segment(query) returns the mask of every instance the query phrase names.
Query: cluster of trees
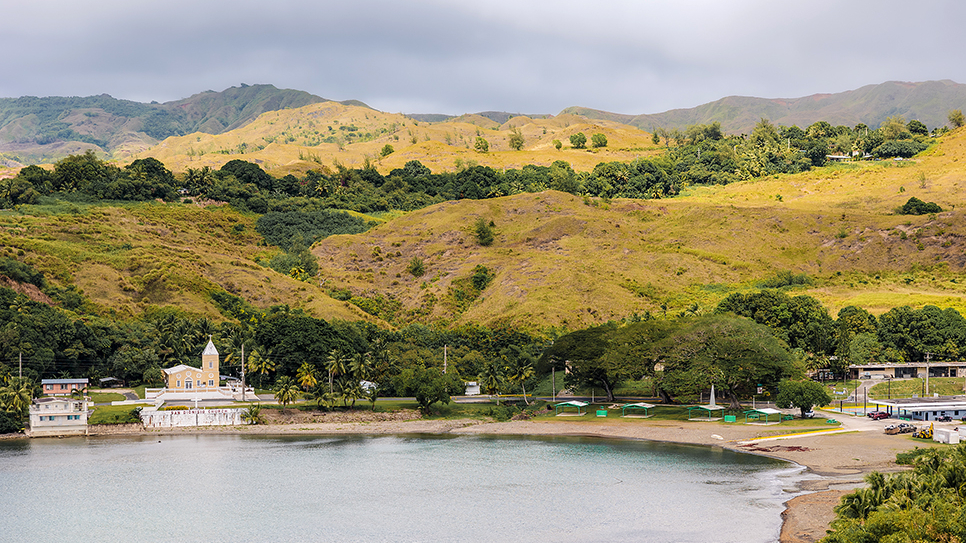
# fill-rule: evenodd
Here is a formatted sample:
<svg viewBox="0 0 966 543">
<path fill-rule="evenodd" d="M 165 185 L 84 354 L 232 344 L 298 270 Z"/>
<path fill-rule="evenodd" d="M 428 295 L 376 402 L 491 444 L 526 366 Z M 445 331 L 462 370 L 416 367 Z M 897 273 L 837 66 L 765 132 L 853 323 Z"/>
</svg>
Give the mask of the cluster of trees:
<svg viewBox="0 0 966 543">
<path fill-rule="evenodd" d="M 918 310 L 905 306 L 894 308 L 877 317 L 862 308 L 851 306 L 843 308 L 834 320 L 818 301 L 806 295 L 790 296 L 779 290 L 765 290 L 755 293 L 733 294 L 724 299 L 716 309 L 716 313 L 731 313 L 747 317 L 767 326 L 792 349 L 796 349 L 807 359 L 810 369 L 827 368 L 840 374 L 850 365 L 921 362 L 929 352 L 933 360 L 957 360 L 966 348 L 966 319 L 956 310 L 951 308 L 943 309 L 928 305 Z"/>
<path fill-rule="evenodd" d="M 652 319 L 621 324 L 613 323 L 574 332 L 557 339 L 541 356 L 539 368 L 543 371 L 557 370 L 566 372 L 565 382 L 571 387 L 588 386 L 602 389 L 609 401 L 613 401 L 615 387 L 623 381 L 650 378 L 654 385 L 655 391 L 665 402 L 692 401 L 713 385 L 736 409 L 740 398 L 750 397 L 759 386 L 775 387 L 782 379 L 801 377 L 802 371 L 786 346 L 768 328 L 749 319 L 730 315 L 708 315 L 693 318 L 671 319 Z"/>
<path fill-rule="evenodd" d="M 649 378 L 663 401 L 693 401 L 713 384 L 736 406 L 739 398 L 747 398 L 760 386 L 785 396 L 784 404 L 805 409 L 827 402 L 817 390 L 790 387 L 783 392 L 777 385 L 785 379 L 795 380 L 816 369 L 827 369 L 842 375 L 850 364 L 903 363 L 923 360 L 927 352 L 934 359 L 957 359 L 966 345 L 966 320 L 954 309 L 898 307 L 878 317 L 854 306 L 843 308 L 834 320 L 816 299 L 806 295 L 792 296 L 777 289 L 727 296 L 710 315 L 692 316 L 682 313 L 677 319 L 656 319 L 649 313 L 628 322 L 606 324 L 565 334 L 541 354 L 537 368 L 541 375 L 555 369 L 565 371 L 568 386 L 597 387 L 611 400 L 615 388 L 623 381 Z"/>
<path fill-rule="evenodd" d="M 23 168 L 17 177 L 0 182 L 0 206 L 36 203 L 41 196 L 52 194 L 77 194 L 96 199 L 121 200 L 175 199 L 186 196 L 230 202 L 234 207 L 259 213 L 300 209 L 347 209 L 363 212 L 416 209 L 446 200 L 487 198 L 552 189 L 595 197 L 660 198 L 675 196 L 685 185 L 718 184 L 779 173 L 794 173 L 825 164 L 828 153 L 879 157 L 910 156 L 923 150 L 930 140 L 928 129 L 919 122 L 893 117 L 874 130 L 862 124 L 849 128 L 820 121 L 805 128 L 775 126 L 763 118 L 750 134 L 725 136 L 719 123 L 689 126 L 686 130 L 654 130 L 655 143 L 664 143 L 667 152 L 657 158 L 599 164 L 590 172 L 576 172 L 562 159 L 548 167 L 531 165 L 505 171 L 469 164 L 455 172 L 434 173 L 415 159 L 383 176 L 369 160 L 360 168 L 348 168 L 339 163 L 310 171 L 300 178 L 290 174 L 276 179 L 251 162 L 232 160 L 216 171 L 207 167 L 187 169 L 178 179 L 154 158 L 140 159 L 122 168 L 104 162 L 90 152 L 61 159 L 50 172 L 34 165 Z M 582 132 L 570 136 L 573 148 L 585 148 L 588 139 Z M 607 137 L 599 132 L 591 137 L 592 147 L 607 147 Z M 510 136 L 511 148 L 522 148 L 523 136 L 516 130 Z M 479 152 L 489 152 L 489 143 L 480 136 L 474 145 Z M 394 152 L 387 144 L 382 155 Z"/>
<path fill-rule="evenodd" d="M 950 449 L 925 449 L 914 461 L 914 470 L 885 475 L 876 471 L 866 477 L 867 486 L 845 496 L 835 510 L 838 517 L 832 523 L 832 530 L 822 541 L 828 543 L 854 543 L 876 541 L 966 541 L 966 503 L 963 491 L 966 486 L 966 444 Z"/>
</svg>

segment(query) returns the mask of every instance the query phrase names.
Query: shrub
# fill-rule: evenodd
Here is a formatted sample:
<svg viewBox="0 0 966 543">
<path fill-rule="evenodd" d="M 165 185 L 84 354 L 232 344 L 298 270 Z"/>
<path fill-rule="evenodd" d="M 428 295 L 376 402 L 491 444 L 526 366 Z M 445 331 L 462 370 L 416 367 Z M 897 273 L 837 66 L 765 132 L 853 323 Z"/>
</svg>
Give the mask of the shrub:
<svg viewBox="0 0 966 543">
<path fill-rule="evenodd" d="M 606 147 L 608 142 L 606 136 L 602 133 L 593 134 L 591 139 L 593 148 L 599 148 Z"/>
<path fill-rule="evenodd" d="M 587 140 L 586 136 L 581 132 L 579 132 L 570 136 L 570 142 L 573 148 L 578 149 L 584 148 Z"/>
<path fill-rule="evenodd" d="M 423 259 L 419 257 L 414 257 L 410 261 L 407 267 L 407 272 L 411 274 L 412 276 L 417 277 L 424 275 L 425 271 L 425 265 Z"/>
<path fill-rule="evenodd" d="M 481 217 L 477 219 L 475 226 L 475 231 L 478 243 L 482 246 L 488 246 L 492 244 L 494 240 L 494 235 L 493 230 L 489 223 L 483 218 Z"/>
<path fill-rule="evenodd" d="M 912 197 L 900 208 L 899 213 L 905 215 L 919 215 L 942 212 L 942 208 L 933 202 L 924 202 L 916 197 Z"/>
</svg>

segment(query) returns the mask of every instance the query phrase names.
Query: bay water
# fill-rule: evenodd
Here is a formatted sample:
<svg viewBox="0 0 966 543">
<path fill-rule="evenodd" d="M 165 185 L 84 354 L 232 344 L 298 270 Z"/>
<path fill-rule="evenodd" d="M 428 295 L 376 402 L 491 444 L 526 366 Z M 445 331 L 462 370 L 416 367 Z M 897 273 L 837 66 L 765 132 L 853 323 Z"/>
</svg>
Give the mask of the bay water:
<svg viewBox="0 0 966 543">
<path fill-rule="evenodd" d="M 189 435 L 152 437 L 38 439 L 0 441 L 0 541 L 57 541 L 79 537 L 89 541 L 148 542 L 377 541 L 396 542 L 447 541 L 505 541 L 772 542 L 778 539 L 784 502 L 801 469 L 781 461 L 714 448 L 650 442 L 561 437 L 527 438 L 452 436 L 327 436 L 293 437 Z"/>
</svg>

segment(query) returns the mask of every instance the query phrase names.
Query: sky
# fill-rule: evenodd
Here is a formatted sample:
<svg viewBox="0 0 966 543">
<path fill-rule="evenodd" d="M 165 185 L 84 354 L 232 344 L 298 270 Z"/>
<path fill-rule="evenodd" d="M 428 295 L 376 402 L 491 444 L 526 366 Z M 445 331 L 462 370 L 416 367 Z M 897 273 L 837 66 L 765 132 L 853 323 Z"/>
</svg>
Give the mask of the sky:
<svg viewBox="0 0 966 543">
<path fill-rule="evenodd" d="M 9 0 L 0 32 L 0 97 L 39 96 L 85 96 L 103 94 L 141 102 L 178 100 L 206 90 L 218 91 L 242 84 L 271 84 L 337 100 L 357 99 L 380 111 L 457 114 L 492 110 L 516 113 L 557 113 L 569 105 L 629 114 L 643 114 L 692 107 L 731 95 L 783 98 L 840 92 L 887 81 L 966 80 L 966 1 L 829 0 L 662 0 L 490 0 L 477 2 L 437 0 L 230 0 Z"/>
</svg>

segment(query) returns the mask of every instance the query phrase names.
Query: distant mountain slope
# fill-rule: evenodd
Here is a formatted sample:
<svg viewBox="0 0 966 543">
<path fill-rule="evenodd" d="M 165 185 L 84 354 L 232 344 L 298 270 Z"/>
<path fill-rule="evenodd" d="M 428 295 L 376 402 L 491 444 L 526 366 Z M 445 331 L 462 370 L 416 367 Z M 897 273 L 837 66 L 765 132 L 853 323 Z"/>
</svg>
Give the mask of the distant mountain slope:
<svg viewBox="0 0 966 543">
<path fill-rule="evenodd" d="M 818 94 L 794 99 L 771 99 L 735 96 L 728 97 L 692 108 L 678 109 L 656 114 L 626 115 L 579 107 L 566 108 L 561 114 L 575 114 L 594 119 L 609 120 L 631 125 L 649 131 L 659 127 L 672 128 L 683 128 L 689 125 L 720 122 L 724 130 L 731 133 L 748 133 L 762 117 L 776 124 L 788 126 L 797 125 L 803 128 L 821 119 L 835 125 L 854 126 L 860 122 L 875 128 L 890 116 L 901 115 L 907 120 L 918 119 L 930 128 L 946 125 L 948 112 L 954 109 L 966 109 L 966 85 L 947 80 L 914 83 L 892 82 L 865 86 L 855 90 L 832 94 Z"/>
<path fill-rule="evenodd" d="M 22 163 L 52 161 L 72 153 L 93 149 L 108 156 L 125 157 L 145 149 L 168 137 L 198 132 L 217 134 L 243 126 L 265 112 L 299 107 L 328 100 L 302 91 L 279 89 L 271 85 L 244 85 L 219 92 L 206 91 L 178 101 L 148 104 L 116 99 L 108 95 L 85 97 L 28 97 L 0 99 L 0 154 Z M 357 101 L 346 101 L 347 104 L 367 106 Z"/>
</svg>

